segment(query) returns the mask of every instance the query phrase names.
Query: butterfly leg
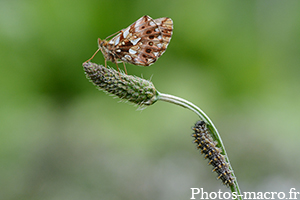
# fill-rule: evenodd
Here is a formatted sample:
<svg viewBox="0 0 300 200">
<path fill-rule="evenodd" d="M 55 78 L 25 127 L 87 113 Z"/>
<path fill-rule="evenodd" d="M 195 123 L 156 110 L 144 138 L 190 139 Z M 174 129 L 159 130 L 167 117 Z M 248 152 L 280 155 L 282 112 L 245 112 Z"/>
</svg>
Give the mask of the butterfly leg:
<svg viewBox="0 0 300 200">
<path fill-rule="evenodd" d="M 99 47 L 96 52 L 95 52 L 91 58 L 84 62 L 85 63 L 86 63 L 93 59 L 96 54 L 97 54 L 100 49 Z"/>
<path fill-rule="evenodd" d="M 125 64 L 125 62 L 122 62 L 124 67 L 125 73 L 128 74 L 127 71 Z"/>
<path fill-rule="evenodd" d="M 117 61 L 114 57 L 114 61 L 117 67 L 117 69 L 120 75 L 120 71 L 117 63 Z"/>
<path fill-rule="evenodd" d="M 121 78 L 120 70 L 119 69 L 116 58 L 114 58 L 116 66 L 117 66 L 118 74 L 119 72 L 119 77 Z"/>
</svg>

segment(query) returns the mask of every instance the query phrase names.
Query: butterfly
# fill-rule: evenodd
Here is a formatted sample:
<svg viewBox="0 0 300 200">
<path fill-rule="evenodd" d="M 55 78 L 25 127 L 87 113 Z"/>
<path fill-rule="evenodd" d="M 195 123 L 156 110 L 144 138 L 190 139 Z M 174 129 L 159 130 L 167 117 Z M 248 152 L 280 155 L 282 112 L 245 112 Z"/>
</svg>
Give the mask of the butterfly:
<svg viewBox="0 0 300 200">
<path fill-rule="evenodd" d="M 105 59 L 105 67 L 107 67 L 107 61 L 110 61 L 116 64 L 119 71 L 117 63 L 123 63 L 126 74 L 127 74 L 125 63 L 130 63 L 134 65 L 147 66 L 152 64 L 165 52 L 170 41 L 172 36 L 173 30 L 173 22 L 171 18 L 163 17 L 164 18 L 153 19 L 149 16 L 145 15 L 126 28 L 119 31 L 107 37 L 106 39 L 102 40 L 98 37 L 98 49 L 90 59 L 85 62 L 91 61 L 100 49 Z"/>
</svg>

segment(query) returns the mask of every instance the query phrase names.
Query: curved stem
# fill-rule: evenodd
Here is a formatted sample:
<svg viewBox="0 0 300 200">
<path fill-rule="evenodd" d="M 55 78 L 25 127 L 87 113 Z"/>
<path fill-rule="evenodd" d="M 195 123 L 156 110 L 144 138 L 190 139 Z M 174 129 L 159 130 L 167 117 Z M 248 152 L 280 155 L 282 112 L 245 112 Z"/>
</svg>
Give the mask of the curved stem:
<svg viewBox="0 0 300 200">
<path fill-rule="evenodd" d="M 234 181 L 234 185 L 230 186 L 232 192 L 234 192 L 238 195 L 237 198 L 242 200 L 242 196 L 240 196 L 240 191 L 236 177 L 232 168 L 229 160 L 224 146 L 219 133 L 218 132 L 218 131 L 208 116 L 198 107 L 192 103 L 182 98 L 167 94 L 161 93 L 158 92 L 157 100 L 159 100 L 175 104 L 188 109 L 196 113 L 200 118 L 202 120 L 206 123 L 211 133 L 213 138 L 218 142 L 218 146 L 222 149 L 222 154 L 224 155 L 227 162 L 231 171 L 232 171 L 232 176 L 235 177 Z"/>
</svg>

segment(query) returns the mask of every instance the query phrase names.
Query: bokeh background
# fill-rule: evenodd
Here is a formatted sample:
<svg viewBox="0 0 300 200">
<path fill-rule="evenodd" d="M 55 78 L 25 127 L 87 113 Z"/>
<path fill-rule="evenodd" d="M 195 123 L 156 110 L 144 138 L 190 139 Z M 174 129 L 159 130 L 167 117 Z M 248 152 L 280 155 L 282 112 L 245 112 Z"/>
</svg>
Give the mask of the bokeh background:
<svg viewBox="0 0 300 200">
<path fill-rule="evenodd" d="M 121 200 L 144 199 L 191 199 L 191 187 L 203 188 L 207 191 L 230 191 L 218 180 L 192 142 L 191 128 L 199 118 L 191 111 L 163 102 L 158 102 L 142 111 L 127 103 L 123 103 L 96 89 L 85 77 L 81 64 L 97 50 L 97 37 L 103 38 L 126 27 L 145 14 L 154 18 L 171 17 L 174 22 L 174 33 L 166 53 L 152 67 L 141 67 L 127 64 L 128 73 L 151 79 L 159 91 L 185 98 L 203 109 L 215 124 L 221 135 L 242 191 L 263 191 L 288 192 L 292 187 L 300 192 L 300 161 L 299 156 L 300 122 L 300 67 L 300 1 L 259 1 L 209 1 L 187 0 L 183 1 L 159 0 L 146 1 L 88 0 L 71 1 L 63 0 L 0 0 L 0 53 L 1 63 L 0 84 L 0 200 L 65 200 L 98 199 Z M 93 61 L 99 63 L 105 63 L 100 52 Z"/>
</svg>

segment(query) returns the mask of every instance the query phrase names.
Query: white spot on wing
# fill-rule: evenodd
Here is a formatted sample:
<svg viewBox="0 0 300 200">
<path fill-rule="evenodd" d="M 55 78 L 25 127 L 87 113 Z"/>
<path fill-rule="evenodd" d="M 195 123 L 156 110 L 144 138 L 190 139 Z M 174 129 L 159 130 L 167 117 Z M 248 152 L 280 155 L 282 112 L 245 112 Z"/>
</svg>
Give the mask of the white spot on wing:
<svg viewBox="0 0 300 200">
<path fill-rule="evenodd" d="M 149 24 L 152 26 L 156 24 L 152 21 L 151 20 Z"/>
<path fill-rule="evenodd" d="M 160 35 L 156 38 L 161 39 L 162 39 L 161 35 Z"/>
<path fill-rule="evenodd" d="M 115 41 L 111 40 L 110 39 L 109 44 L 114 44 L 114 42 Z"/>
<path fill-rule="evenodd" d="M 156 27 L 155 32 L 159 32 L 159 29 L 157 28 Z"/>
<path fill-rule="evenodd" d="M 130 27 L 128 27 L 123 33 L 123 37 L 126 38 L 127 38 L 127 35 L 128 37 Z"/>
<path fill-rule="evenodd" d="M 129 49 L 129 53 L 132 54 L 136 54 L 136 51 L 131 49 Z"/>
<path fill-rule="evenodd" d="M 131 56 L 127 55 L 123 56 L 128 60 L 131 60 Z"/>
<path fill-rule="evenodd" d="M 138 39 L 131 40 L 131 42 L 134 46 L 135 45 L 139 42 L 141 38 L 136 38 Z"/>
<path fill-rule="evenodd" d="M 153 52 L 153 53 L 157 58 L 158 53 L 159 52 Z"/>
<path fill-rule="evenodd" d="M 116 35 L 115 45 L 117 45 L 118 44 L 120 39 L 120 35 L 118 35 L 117 37 Z"/>
<path fill-rule="evenodd" d="M 158 48 L 161 48 L 162 46 L 161 42 L 160 44 L 159 42 L 157 45 Z"/>
<path fill-rule="evenodd" d="M 139 63 L 141 63 L 139 59 L 138 58 L 134 58 L 134 62 Z"/>
</svg>

